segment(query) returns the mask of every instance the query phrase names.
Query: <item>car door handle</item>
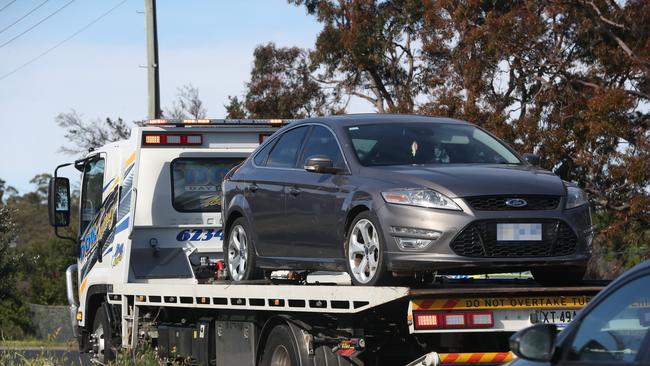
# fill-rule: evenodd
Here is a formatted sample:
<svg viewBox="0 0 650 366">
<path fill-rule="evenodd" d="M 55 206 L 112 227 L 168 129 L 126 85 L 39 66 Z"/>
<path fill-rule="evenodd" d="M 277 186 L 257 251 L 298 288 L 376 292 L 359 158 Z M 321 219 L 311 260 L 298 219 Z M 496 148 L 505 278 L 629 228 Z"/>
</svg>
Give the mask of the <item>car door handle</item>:
<svg viewBox="0 0 650 366">
<path fill-rule="evenodd" d="M 293 196 L 295 196 L 299 195 L 301 191 L 300 190 L 300 189 L 294 187 L 289 189 L 289 193 Z"/>
<path fill-rule="evenodd" d="M 249 185 L 248 184 L 248 189 L 253 193 L 255 193 L 258 189 L 259 187 L 254 183 Z"/>
</svg>

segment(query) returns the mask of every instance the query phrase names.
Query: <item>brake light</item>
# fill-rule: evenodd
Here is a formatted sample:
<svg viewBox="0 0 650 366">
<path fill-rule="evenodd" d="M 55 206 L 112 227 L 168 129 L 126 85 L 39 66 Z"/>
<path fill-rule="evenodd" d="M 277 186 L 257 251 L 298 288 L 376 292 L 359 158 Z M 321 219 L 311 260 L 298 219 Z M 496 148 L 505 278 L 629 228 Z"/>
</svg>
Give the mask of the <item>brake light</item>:
<svg viewBox="0 0 650 366">
<path fill-rule="evenodd" d="M 181 135 L 165 134 L 145 134 L 143 141 L 144 145 L 202 145 L 202 135 L 189 135 L 185 134 Z"/>
<path fill-rule="evenodd" d="M 415 323 L 414 321 L 415 329 L 445 329 L 468 328 L 489 328 L 494 326 L 493 313 L 489 312 L 414 312 Z"/>
</svg>

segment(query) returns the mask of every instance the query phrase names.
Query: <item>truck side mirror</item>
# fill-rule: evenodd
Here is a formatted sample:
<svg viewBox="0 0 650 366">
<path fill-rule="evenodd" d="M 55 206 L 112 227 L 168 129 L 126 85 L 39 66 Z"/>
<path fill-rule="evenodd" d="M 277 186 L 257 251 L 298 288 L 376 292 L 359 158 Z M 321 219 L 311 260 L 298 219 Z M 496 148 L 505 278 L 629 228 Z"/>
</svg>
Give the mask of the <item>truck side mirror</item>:
<svg viewBox="0 0 650 366">
<path fill-rule="evenodd" d="M 552 324 L 537 324 L 519 331 L 510 338 L 510 347 L 512 352 L 519 358 L 526 360 L 544 362 L 551 360 L 555 349 L 555 342 L 557 331 L 556 325 Z"/>
<path fill-rule="evenodd" d="M 333 167 L 333 162 L 329 157 L 322 155 L 318 155 L 316 156 L 312 156 L 308 158 L 305 164 L 304 169 L 310 172 L 321 173 L 327 173 L 334 174 L 339 173 L 340 169 Z"/>
<path fill-rule="evenodd" d="M 70 225 L 70 187 L 68 178 L 58 177 L 50 179 L 48 194 L 48 215 L 50 224 L 55 227 L 64 227 Z"/>
<path fill-rule="evenodd" d="M 530 153 L 525 153 L 523 156 L 524 160 L 534 166 L 539 166 L 540 162 L 540 157 L 537 155 Z"/>
</svg>

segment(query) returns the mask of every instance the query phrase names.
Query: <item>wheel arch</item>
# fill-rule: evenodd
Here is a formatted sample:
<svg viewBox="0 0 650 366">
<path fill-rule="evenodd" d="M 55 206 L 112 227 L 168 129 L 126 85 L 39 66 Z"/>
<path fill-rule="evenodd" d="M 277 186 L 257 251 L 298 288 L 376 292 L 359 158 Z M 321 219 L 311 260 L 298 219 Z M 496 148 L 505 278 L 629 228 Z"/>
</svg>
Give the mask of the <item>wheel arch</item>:
<svg viewBox="0 0 650 366">
<path fill-rule="evenodd" d="M 310 353 L 311 337 L 310 340 L 309 345 L 304 342 L 300 342 L 301 339 L 305 340 L 300 331 L 304 331 L 310 334 L 310 327 L 302 322 L 294 319 L 288 315 L 276 315 L 266 320 L 260 332 L 257 344 L 256 365 L 261 362 L 264 351 L 269 335 L 274 328 L 281 325 L 286 325 L 289 329 L 300 359 L 300 365 L 307 365 L 310 360 Z"/>
</svg>

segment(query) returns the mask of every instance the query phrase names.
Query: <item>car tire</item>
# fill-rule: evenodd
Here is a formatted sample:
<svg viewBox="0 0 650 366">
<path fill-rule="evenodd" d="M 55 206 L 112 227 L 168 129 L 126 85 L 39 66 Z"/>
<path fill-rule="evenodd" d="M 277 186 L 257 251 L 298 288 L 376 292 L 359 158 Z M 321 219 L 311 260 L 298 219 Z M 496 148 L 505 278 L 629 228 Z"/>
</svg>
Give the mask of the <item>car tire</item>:
<svg viewBox="0 0 650 366">
<path fill-rule="evenodd" d="M 241 217 L 235 220 L 230 226 L 226 242 L 224 257 L 228 278 L 236 282 L 260 279 L 263 277 L 263 273 L 260 269 L 256 267 L 256 256 L 251 234 L 252 233 L 245 218 Z"/>
<path fill-rule="evenodd" d="M 536 282 L 542 285 L 548 286 L 569 285 L 575 285 L 581 283 L 586 272 L 586 267 L 572 267 L 566 268 L 558 267 L 556 268 L 537 268 L 530 270 Z"/>
<path fill-rule="evenodd" d="M 93 359 L 101 364 L 106 364 L 116 359 L 116 351 L 118 344 L 113 336 L 108 317 L 104 308 L 103 304 L 96 309 L 91 336 L 93 342 L 91 350 Z"/>
<path fill-rule="evenodd" d="M 388 275 L 385 262 L 385 243 L 379 221 L 374 214 L 369 211 L 364 211 L 357 215 L 353 220 L 348 231 L 344 245 L 344 249 L 346 268 L 351 280 L 352 284 L 356 286 L 374 286 L 386 284 Z"/>
</svg>

